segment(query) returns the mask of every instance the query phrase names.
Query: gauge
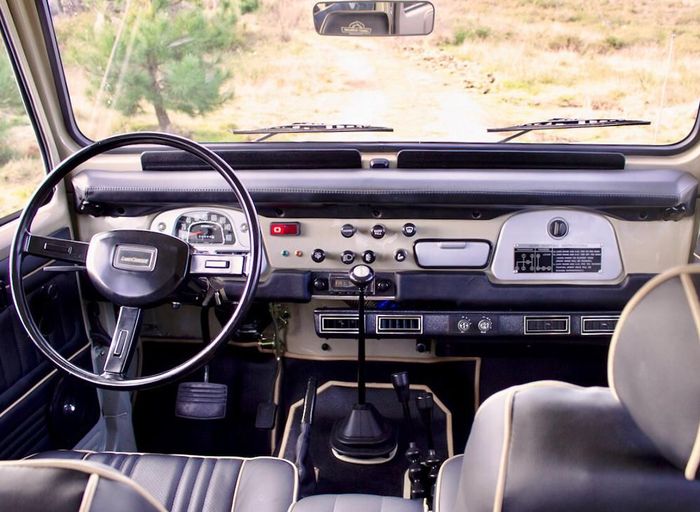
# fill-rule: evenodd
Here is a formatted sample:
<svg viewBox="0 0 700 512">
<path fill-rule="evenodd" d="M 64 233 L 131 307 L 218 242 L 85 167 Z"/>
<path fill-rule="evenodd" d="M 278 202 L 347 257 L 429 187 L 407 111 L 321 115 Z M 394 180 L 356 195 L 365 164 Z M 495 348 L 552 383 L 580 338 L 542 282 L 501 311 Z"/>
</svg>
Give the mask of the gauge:
<svg viewBox="0 0 700 512">
<path fill-rule="evenodd" d="M 175 233 L 177 237 L 189 243 L 198 245 L 209 244 L 233 244 L 235 240 L 232 223 L 226 215 L 211 211 L 193 211 L 181 215 L 176 222 Z"/>
</svg>

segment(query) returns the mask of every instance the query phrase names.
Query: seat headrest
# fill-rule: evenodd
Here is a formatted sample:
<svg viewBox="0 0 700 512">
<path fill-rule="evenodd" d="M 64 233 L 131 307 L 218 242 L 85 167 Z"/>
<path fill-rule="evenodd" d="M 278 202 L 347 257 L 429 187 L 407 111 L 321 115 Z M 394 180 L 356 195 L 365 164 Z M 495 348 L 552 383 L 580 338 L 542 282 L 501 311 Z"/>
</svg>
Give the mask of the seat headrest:
<svg viewBox="0 0 700 512">
<path fill-rule="evenodd" d="M 687 479 L 694 480 L 699 476 L 700 456 L 700 265 L 688 265 L 672 269 L 653 278 L 640 289 L 623 310 L 611 343 L 607 377 L 613 391 L 639 427 L 652 441 L 664 457 L 683 471 Z"/>
</svg>

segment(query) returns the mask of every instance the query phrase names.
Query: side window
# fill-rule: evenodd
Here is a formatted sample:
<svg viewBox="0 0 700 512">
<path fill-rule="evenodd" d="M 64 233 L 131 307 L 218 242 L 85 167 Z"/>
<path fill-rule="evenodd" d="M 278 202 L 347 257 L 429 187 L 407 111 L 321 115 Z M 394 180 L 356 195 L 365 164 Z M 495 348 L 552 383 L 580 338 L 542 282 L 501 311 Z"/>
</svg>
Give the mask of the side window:
<svg viewBox="0 0 700 512">
<path fill-rule="evenodd" d="M 0 38 L 0 190 L 0 219 L 21 209 L 31 193 L 45 174 L 44 165 L 34 129 L 23 104 L 20 92 L 4 41 Z"/>
</svg>

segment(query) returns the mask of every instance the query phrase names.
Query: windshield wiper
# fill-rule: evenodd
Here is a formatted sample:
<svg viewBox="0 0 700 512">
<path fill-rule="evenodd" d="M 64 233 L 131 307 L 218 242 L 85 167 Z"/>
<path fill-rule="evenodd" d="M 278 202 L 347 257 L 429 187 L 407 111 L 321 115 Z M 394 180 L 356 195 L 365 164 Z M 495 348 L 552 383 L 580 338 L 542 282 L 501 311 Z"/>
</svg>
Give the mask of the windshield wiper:
<svg viewBox="0 0 700 512">
<path fill-rule="evenodd" d="M 303 122 L 265 128 L 245 130 L 233 130 L 234 134 L 255 134 L 262 135 L 253 142 L 258 142 L 263 141 L 279 134 L 296 133 L 313 133 L 336 132 L 393 132 L 393 128 L 387 127 L 356 124 L 328 124 Z"/>
<path fill-rule="evenodd" d="M 560 129 L 593 128 L 620 126 L 627 126 L 650 125 L 650 121 L 639 120 L 617 119 L 587 119 L 565 118 L 553 118 L 548 120 L 539 122 L 528 123 L 506 127 L 492 128 L 488 128 L 486 132 L 518 132 L 497 142 L 504 143 L 512 140 L 530 132 L 543 130 Z"/>
</svg>

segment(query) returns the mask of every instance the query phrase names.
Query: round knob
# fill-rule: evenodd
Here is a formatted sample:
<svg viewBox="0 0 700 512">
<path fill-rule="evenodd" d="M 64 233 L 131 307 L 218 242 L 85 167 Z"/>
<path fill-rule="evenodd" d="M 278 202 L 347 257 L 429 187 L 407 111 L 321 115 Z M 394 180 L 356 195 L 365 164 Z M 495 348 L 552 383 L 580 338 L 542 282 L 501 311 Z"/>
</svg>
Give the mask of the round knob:
<svg viewBox="0 0 700 512">
<path fill-rule="evenodd" d="M 351 224 L 346 224 L 341 227 L 341 235 L 346 238 L 350 238 L 356 233 L 357 229 Z"/>
<path fill-rule="evenodd" d="M 375 286 L 377 291 L 380 292 L 386 292 L 390 290 L 392 286 L 392 282 L 390 280 L 384 279 L 378 279 Z"/>
<path fill-rule="evenodd" d="M 493 324 L 491 319 L 487 317 L 480 319 L 477 325 L 478 328 L 481 333 L 485 333 L 491 331 L 493 327 Z"/>
<path fill-rule="evenodd" d="M 328 284 L 329 284 L 327 279 L 319 277 L 318 276 L 315 280 L 314 278 L 313 285 L 314 289 L 320 291 L 324 291 L 328 289 Z"/>
<path fill-rule="evenodd" d="M 402 230 L 403 235 L 407 237 L 412 237 L 416 234 L 417 230 L 415 225 L 412 223 L 407 223 L 403 225 Z"/>
<path fill-rule="evenodd" d="M 471 322 L 469 319 L 463 318 L 458 321 L 457 326 L 458 330 L 463 333 L 467 332 L 470 328 L 471 326 Z"/>
<path fill-rule="evenodd" d="M 353 267 L 348 274 L 350 279 L 352 283 L 361 288 L 365 287 L 369 284 L 374 280 L 375 274 L 372 268 L 364 264 L 360 264 Z"/>
<path fill-rule="evenodd" d="M 394 257 L 397 262 L 402 262 L 406 260 L 408 255 L 406 250 L 402 249 L 398 249 L 395 253 Z"/>
<path fill-rule="evenodd" d="M 320 263 L 325 260 L 326 255 L 324 250 L 317 248 L 312 253 L 311 257 L 314 262 L 319 263 Z"/>
<path fill-rule="evenodd" d="M 376 239 L 380 239 L 384 237 L 386 233 L 386 230 L 384 226 L 380 224 L 376 224 L 378 225 L 373 226 L 371 230 L 371 236 Z"/>
<path fill-rule="evenodd" d="M 369 264 L 373 263 L 376 259 L 376 256 L 374 252 L 370 250 L 367 250 L 363 252 L 362 257 L 363 262 Z"/>
<path fill-rule="evenodd" d="M 347 265 L 351 264 L 354 262 L 355 258 L 355 254 L 353 251 L 347 250 L 342 253 L 341 258 L 341 262 Z"/>
</svg>

